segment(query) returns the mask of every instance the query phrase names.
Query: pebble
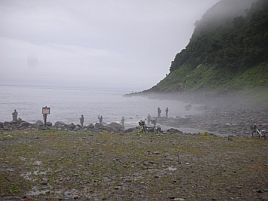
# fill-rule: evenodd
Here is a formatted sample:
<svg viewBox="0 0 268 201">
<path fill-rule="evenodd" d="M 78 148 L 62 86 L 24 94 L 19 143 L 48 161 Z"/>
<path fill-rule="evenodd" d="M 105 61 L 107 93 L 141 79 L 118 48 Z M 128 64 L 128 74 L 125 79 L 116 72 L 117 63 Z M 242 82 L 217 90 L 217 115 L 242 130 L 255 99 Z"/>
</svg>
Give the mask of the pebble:
<svg viewBox="0 0 268 201">
<path fill-rule="evenodd" d="M 43 181 L 42 180 L 41 185 L 48 185 L 48 182 L 47 181 Z"/>
<path fill-rule="evenodd" d="M 259 193 L 263 193 L 265 192 L 261 189 L 260 189 L 255 192 Z"/>
<path fill-rule="evenodd" d="M 114 188 L 115 190 L 119 190 L 120 188 L 120 186 L 115 186 Z"/>
<path fill-rule="evenodd" d="M 42 163 L 42 161 L 35 161 L 33 164 L 33 165 L 38 166 L 40 166 Z"/>
<path fill-rule="evenodd" d="M 184 198 L 180 198 L 171 196 L 171 197 L 168 198 L 171 200 L 182 201 L 186 200 Z"/>
<path fill-rule="evenodd" d="M 168 167 L 167 170 L 170 171 L 176 171 L 178 169 L 174 167 Z"/>
<path fill-rule="evenodd" d="M 27 196 L 23 196 L 21 199 L 21 201 L 30 201 L 30 200 Z"/>
<path fill-rule="evenodd" d="M 133 181 L 130 179 L 124 179 L 126 180 L 124 181 L 129 183 Z"/>
</svg>

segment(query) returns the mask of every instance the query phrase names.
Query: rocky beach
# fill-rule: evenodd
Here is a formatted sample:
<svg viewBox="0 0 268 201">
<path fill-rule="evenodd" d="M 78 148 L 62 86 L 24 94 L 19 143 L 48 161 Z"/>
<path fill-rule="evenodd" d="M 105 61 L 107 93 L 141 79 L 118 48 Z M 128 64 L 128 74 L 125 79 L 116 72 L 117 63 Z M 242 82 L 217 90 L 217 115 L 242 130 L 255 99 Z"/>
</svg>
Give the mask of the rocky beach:
<svg viewBox="0 0 268 201">
<path fill-rule="evenodd" d="M 121 124 L 114 122 L 107 124 L 94 123 L 83 126 L 72 123 L 68 124 L 60 121 L 54 123 L 48 122 L 46 126 L 39 120 L 34 123 L 30 123 L 22 120 L 0 123 L 0 200 L 7 201 L 82 200 L 178 200 L 182 201 L 209 200 L 250 200 L 268 200 L 268 165 L 267 154 L 268 140 L 255 136 L 251 137 L 250 125 L 255 122 L 262 130 L 267 129 L 267 110 L 235 110 L 229 111 L 218 108 L 201 107 L 203 111 L 199 114 L 183 117 L 157 118 L 158 125 L 165 129 L 159 131 L 143 133 L 140 126 L 125 129 Z"/>
<path fill-rule="evenodd" d="M 226 136 L 230 135 L 239 136 L 251 136 L 252 131 L 251 128 L 254 123 L 263 133 L 267 135 L 268 127 L 268 109 L 265 107 L 254 107 L 254 109 L 250 107 L 244 108 L 210 107 L 204 106 L 195 106 L 192 110 L 200 110 L 193 115 L 186 115 L 183 117 L 175 116 L 177 117 L 152 117 L 152 119 L 156 119 L 157 125 L 161 127 L 162 132 L 167 133 L 168 130 L 176 130 L 179 132 L 194 134 L 203 133 L 205 132 L 221 136 Z M 62 121 L 56 121 L 55 123 L 47 122 L 47 126 L 44 126 L 43 121 L 39 120 L 34 123 L 27 122 L 20 119 L 19 121 L 10 121 L 0 122 L 0 130 L 6 131 L 21 130 L 45 130 L 47 129 L 69 131 L 83 131 L 100 132 L 104 131 L 113 132 L 124 132 L 126 133 L 140 130 L 138 122 L 135 124 L 129 124 L 127 128 L 124 128 L 119 122 L 103 123 L 104 124 L 96 123 L 90 123 L 82 127 L 80 124 L 70 123 L 66 123 Z M 154 127 L 150 124 L 145 126 Z M 146 119 L 144 116 L 141 120 Z"/>
<path fill-rule="evenodd" d="M 176 130 L 167 134 L 146 134 L 135 131 L 128 133 L 102 131 L 98 133 L 84 130 L 77 131 L 41 130 L 0 130 L 0 200 L 7 201 L 80 200 L 169 200 L 189 201 L 202 200 L 246 200 L 250 201 L 259 200 L 268 200 L 268 165 L 267 154 L 268 141 L 254 137 L 220 137 L 206 133 L 194 135 L 178 133 Z"/>
<path fill-rule="evenodd" d="M 158 121 L 160 124 L 171 127 L 175 127 L 179 129 L 184 130 L 184 128 L 188 128 L 199 129 L 211 133 L 224 136 L 231 135 L 235 135 L 250 136 L 252 131 L 251 126 L 255 124 L 257 125 L 259 129 L 264 130 L 264 132 L 268 131 L 268 109 L 245 109 L 229 110 L 216 108 L 214 109 L 208 109 L 200 114 L 193 115 L 189 115 L 183 118 L 179 117 L 173 118 L 160 118 Z"/>
</svg>

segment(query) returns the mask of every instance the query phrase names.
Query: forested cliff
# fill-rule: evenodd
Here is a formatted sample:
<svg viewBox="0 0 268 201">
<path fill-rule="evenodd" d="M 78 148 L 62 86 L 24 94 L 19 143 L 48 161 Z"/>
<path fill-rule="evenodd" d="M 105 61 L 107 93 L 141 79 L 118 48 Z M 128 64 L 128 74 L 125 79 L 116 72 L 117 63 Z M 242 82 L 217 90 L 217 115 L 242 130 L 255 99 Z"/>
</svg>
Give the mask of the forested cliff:
<svg viewBox="0 0 268 201">
<path fill-rule="evenodd" d="M 222 0 L 209 10 L 207 12 L 200 21 L 196 22 L 195 30 L 188 45 L 181 52 L 177 54 L 171 65 L 169 75 L 148 91 L 153 92 L 191 91 L 202 89 L 233 89 L 252 88 L 262 86 L 267 86 L 268 82 L 268 0 Z"/>
</svg>

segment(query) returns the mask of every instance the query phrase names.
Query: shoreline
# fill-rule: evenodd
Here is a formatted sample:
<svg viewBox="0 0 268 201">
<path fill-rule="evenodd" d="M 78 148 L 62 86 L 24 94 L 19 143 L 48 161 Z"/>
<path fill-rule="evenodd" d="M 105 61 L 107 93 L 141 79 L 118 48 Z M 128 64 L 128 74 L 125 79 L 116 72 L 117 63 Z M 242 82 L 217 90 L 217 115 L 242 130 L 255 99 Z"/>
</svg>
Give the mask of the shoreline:
<svg viewBox="0 0 268 201">
<path fill-rule="evenodd" d="M 246 136 L 251 136 L 251 131 L 250 127 L 255 124 L 256 124 L 258 128 L 264 131 L 267 136 L 268 126 L 268 108 L 262 109 L 246 109 L 244 108 L 236 109 L 225 107 L 221 108 L 217 107 L 207 107 L 205 106 L 200 108 L 202 111 L 193 115 L 188 115 L 184 117 L 161 117 L 159 118 L 153 117 L 153 119 L 157 119 L 157 125 L 161 126 L 161 131 L 165 132 L 170 129 L 174 129 L 184 133 L 205 133 L 205 132 L 220 136 L 224 136 L 233 135 L 237 136 L 241 135 Z M 138 129 L 138 122 L 125 122 L 125 128 L 118 122 L 103 123 L 101 126 L 99 123 L 90 123 L 82 128 L 81 125 L 73 123 L 67 123 L 60 121 L 58 121 L 53 124 L 48 122 L 47 128 L 52 128 L 58 130 L 68 130 L 75 131 L 84 130 L 100 132 L 102 130 L 114 132 L 130 132 Z M 41 130 L 46 129 L 43 122 L 39 120 L 34 123 L 30 123 L 22 120 L 17 122 L 0 122 L 0 130 L 15 130 L 36 129 Z M 146 126 L 152 126 L 151 124 Z"/>
<path fill-rule="evenodd" d="M 201 114 L 194 115 L 190 115 L 184 118 L 179 117 L 166 119 L 164 118 L 160 119 L 159 123 L 164 125 L 171 126 L 176 126 L 178 129 L 183 128 L 193 128 L 208 131 L 206 132 L 222 135 L 235 135 L 250 136 L 252 131 L 250 126 L 256 125 L 259 129 L 264 131 L 267 136 L 268 126 L 268 109 L 262 110 L 255 110 L 251 109 L 245 110 L 246 109 L 238 110 L 230 110 L 215 108 L 217 109 L 211 109 Z"/>
<path fill-rule="evenodd" d="M 119 132 L 126 133 L 137 132 L 141 130 L 141 127 L 136 124 L 129 125 L 124 127 L 120 124 L 116 122 L 106 123 L 100 124 L 98 123 L 86 125 L 82 127 L 81 125 L 72 123 L 68 124 L 64 123 L 65 122 L 58 121 L 53 124 L 51 122 L 47 122 L 47 126 L 44 126 L 43 122 L 39 120 L 35 122 L 37 123 L 30 123 L 25 121 L 9 122 L 0 122 L 0 131 L 8 131 L 8 132 L 24 130 L 46 130 L 73 131 L 85 131 L 100 132 L 104 131 L 111 132 Z M 193 134 L 208 133 L 208 131 L 198 129 L 194 128 L 190 128 L 171 126 L 167 126 L 163 124 L 159 124 L 157 125 L 161 127 L 161 132 L 153 131 L 147 131 L 147 133 L 156 133 L 154 134 L 161 133 L 166 134 L 170 133 L 189 134 Z M 211 133 L 209 134 L 218 135 L 217 133 Z M 148 128 L 153 125 L 147 125 Z"/>
</svg>

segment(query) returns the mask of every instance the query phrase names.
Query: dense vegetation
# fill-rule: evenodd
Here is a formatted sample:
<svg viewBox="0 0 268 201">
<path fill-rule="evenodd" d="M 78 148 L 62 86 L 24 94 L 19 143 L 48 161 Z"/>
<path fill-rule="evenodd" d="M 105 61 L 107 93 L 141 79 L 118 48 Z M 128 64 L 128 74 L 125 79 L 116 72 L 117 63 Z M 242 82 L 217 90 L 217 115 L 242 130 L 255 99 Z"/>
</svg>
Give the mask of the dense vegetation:
<svg viewBox="0 0 268 201">
<path fill-rule="evenodd" d="M 225 89 L 236 88 L 264 86 L 268 84 L 268 0 L 259 0 L 251 5 L 251 7 L 239 16 L 233 17 L 228 16 L 219 18 L 211 17 L 215 10 L 219 9 L 228 3 L 230 9 L 232 1 L 223 0 L 207 12 L 204 16 L 201 21 L 197 22 L 195 30 L 187 47 L 178 54 L 176 56 L 170 68 L 170 74 L 156 86 L 151 89 L 153 91 L 170 91 L 195 90 L 205 88 L 221 88 Z"/>
</svg>

